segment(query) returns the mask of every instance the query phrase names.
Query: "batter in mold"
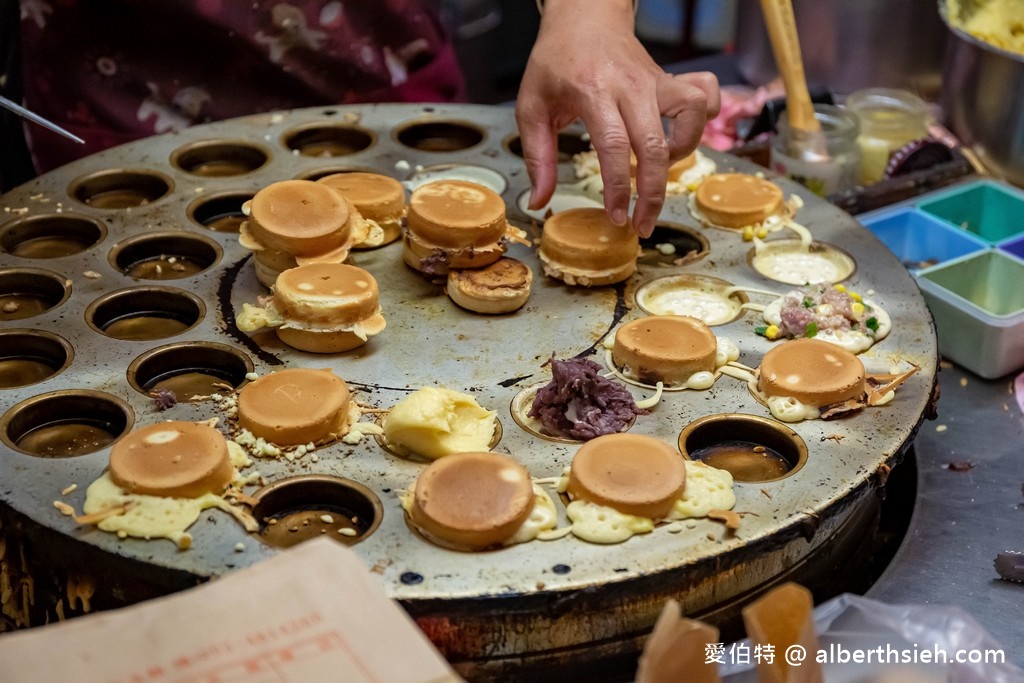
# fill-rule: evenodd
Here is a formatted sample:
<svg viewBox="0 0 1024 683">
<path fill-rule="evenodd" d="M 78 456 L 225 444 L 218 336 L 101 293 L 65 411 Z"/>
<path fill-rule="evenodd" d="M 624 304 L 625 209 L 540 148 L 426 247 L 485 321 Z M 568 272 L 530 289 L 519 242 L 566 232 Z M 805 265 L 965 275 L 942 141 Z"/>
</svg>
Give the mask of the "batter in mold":
<svg viewBox="0 0 1024 683">
<path fill-rule="evenodd" d="M 112 447 L 108 469 L 88 487 L 82 516 L 73 516 L 79 524 L 94 524 L 101 530 L 117 534 L 120 538 L 133 537 L 145 539 L 166 538 L 183 550 L 191 548 L 192 538 L 187 530 L 205 509 L 216 507 L 234 516 L 250 532 L 256 531 L 259 525 L 242 507 L 229 501 L 248 482 L 241 477 L 238 470 L 252 464 L 241 447 L 227 440 L 217 429 L 205 424 L 169 420 L 132 431 Z M 65 504 L 55 506 L 67 514 L 75 515 Z"/>
<path fill-rule="evenodd" d="M 557 484 L 557 489 L 571 500 L 566 509 L 574 536 L 591 543 L 608 544 L 623 542 L 635 535 L 652 532 L 658 524 L 705 516 L 732 508 L 736 502 L 731 474 L 698 462 L 685 460 L 675 448 L 653 437 L 633 434 L 616 434 L 597 438 L 580 447 L 567 471 Z"/>
</svg>

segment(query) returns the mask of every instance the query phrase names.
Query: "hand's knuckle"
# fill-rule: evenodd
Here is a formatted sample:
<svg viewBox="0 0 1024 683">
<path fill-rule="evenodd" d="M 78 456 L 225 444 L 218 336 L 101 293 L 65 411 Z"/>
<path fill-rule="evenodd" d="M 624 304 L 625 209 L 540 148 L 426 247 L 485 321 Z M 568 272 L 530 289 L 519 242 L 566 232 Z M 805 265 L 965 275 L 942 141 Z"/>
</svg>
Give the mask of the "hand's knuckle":
<svg viewBox="0 0 1024 683">
<path fill-rule="evenodd" d="M 653 209 L 660 209 L 665 200 L 666 194 L 664 184 L 660 184 L 640 194 L 637 199 L 637 203 L 644 205 Z"/>
<path fill-rule="evenodd" d="M 594 140 L 594 145 L 599 151 L 603 151 L 610 154 L 628 154 L 631 148 L 628 136 L 624 130 L 611 130 L 603 133 L 600 137 L 600 139 Z"/>
<path fill-rule="evenodd" d="M 647 161 L 664 164 L 669 158 L 670 151 L 668 143 L 663 134 L 656 134 L 652 133 L 645 136 L 640 147 L 637 151 L 638 157 Z"/>
</svg>

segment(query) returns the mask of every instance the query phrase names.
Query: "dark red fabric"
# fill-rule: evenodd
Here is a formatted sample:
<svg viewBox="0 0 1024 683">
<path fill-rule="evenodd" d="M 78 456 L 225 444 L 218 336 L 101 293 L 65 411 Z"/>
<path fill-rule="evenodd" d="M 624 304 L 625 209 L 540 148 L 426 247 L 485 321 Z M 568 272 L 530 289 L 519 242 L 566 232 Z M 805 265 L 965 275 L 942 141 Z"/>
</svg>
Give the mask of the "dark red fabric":
<svg viewBox="0 0 1024 683">
<path fill-rule="evenodd" d="M 206 122 L 263 112 L 328 104 L 391 101 L 459 101 L 465 96 L 455 51 L 434 16 L 421 0 L 349 0 L 276 2 L 263 0 L 21 0 L 21 33 L 26 106 L 87 140 L 83 147 L 42 129 L 30 130 L 33 157 L 40 173 L 114 145 Z"/>
</svg>

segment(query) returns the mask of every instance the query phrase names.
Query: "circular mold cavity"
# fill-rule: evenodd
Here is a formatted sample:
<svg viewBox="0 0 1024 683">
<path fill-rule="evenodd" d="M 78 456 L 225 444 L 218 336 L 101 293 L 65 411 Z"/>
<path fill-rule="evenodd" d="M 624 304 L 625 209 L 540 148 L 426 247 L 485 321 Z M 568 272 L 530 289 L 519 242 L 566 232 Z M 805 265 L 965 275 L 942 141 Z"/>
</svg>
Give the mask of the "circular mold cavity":
<svg viewBox="0 0 1024 683">
<path fill-rule="evenodd" d="M 639 239 L 643 251 L 637 262 L 642 265 L 655 265 L 680 266 L 692 263 L 706 256 L 709 252 L 709 242 L 705 236 L 681 225 L 660 222 L 649 237 Z"/>
<path fill-rule="evenodd" d="M 0 330 L 0 390 L 32 385 L 45 380 L 58 374 L 69 366 L 75 354 L 72 345 L 62 337 L 46 331 L 29 329 Z"/>
<path fill-rule="evenodd" d="M 190 401 L 193 397 L 212 395 L 222 391 L 237 389 L 246 382 L 246 376 L 254 371 L 254 365 L 248 356 L 232 346 L 213 342 L 183 342 L 162 346 L 151 350 L 136 358 L 129 366 L 127 372 L 128 381 L 135 390 L 147 395 L 154 395 L 160 392 L 171 392 L 178 402 Z"/>
<path fill-rule="evenodd" d="M 380 170 L 369 167 L 351 166 L 336 166 L 319 167 L 315 169 L 308 170 L 301 172 L 295 176 L 295 179 L 317 181 L 328 176 L 343 173 L 350 173 L 357 172 L 364 173 L 381 174 Z"/>
<path fill-rule="evenodd" d="M 15 405 L 0 418 L 0 440 L 13 449 L 28 455 L 49 458 L 65 458 L 89 454 L 105 448 L 129 431 L 134 422 L 134 413 L 128 404 L 116 396 L 93 390 L 63 390 L 32 397 Z"/>
<path fill-rule="evenodd" d="M 70 280 L 56 273 L 47 270 L 26 268 L 0 269 L 0 322 L 4 322 L 34 317 L 59 306 L 67 300 L 71 293 L 72 284 Z"/>
<path fill-rule="evenodd" d="M 767 482 L 779 480 L 795 473 L 806 463 L 808 452 L 805 442 L 797 433 L 782 423 L 759 416 L 731 413 L 705 416 L 687 425 L 680 434 L 677 445 L 685 458 L 729 471 L 735 480 L 741 482 Z"/>
<path fill-rule="evenodd" d="M 152 171 L 114 169 L 99 172 L 80 177 L 72 181 L 69 187 L 69 194 L 78 201 L 95 208 L 104 209 L 126 209 L 139 207 L 152 203 L 169 194 L 173 188 L 173 182 L 165 175 Z"/>
<path fill-rule="evenodd" d="M 0 245 L 5 253 L 24 258 L 37 259 L 58 258 L 77 254 L 89 249 L 104 239 L 107 230 L 104 224 L 92 218 L 71 214 L 47 214 L 21 218 L 7 223 L 0 234 Z"/>
<path fill-rule="evenodd" d="M 174 150 L 169 158 L 171 164 L 190 174 L 203 177 L 225 177 L 243 175 L 261 168 L 269 159 L 269 152 L 262 148 L 241 140 L 208 140 L 193 143 Z"/>
<path fill-rule="evenodd" d="M 92 329 L 109 337 L 123 340 L 144 341 L 163 339 L 186 331 L 196 325 L 205 316 L 206 306 L 199 297 L 187 291 L 168 287 L 150 286 L 115 291 L 96 300 L 88 306 L 85 313 L 86 321 Z"/>
<path fill-rule="evenodd" d="M 572 161 L 572 156 L 590 150 L 590 143 L 584 138 L 582 133 L 560 132 L 557 137 L 557 146 L 558 154 L 557 159 L 559 163 Z M 506 139 L 505 144 L 506 149 L 515 156 L 523 158 L 524 154 L 521 137 L 517 134 Z"/>
<path fill-rule="evenodd" d="M 420 151 L 431 152 L 455 152 L 469 149 L 481 143 L 486 137 L 485 131 L 477 125 L 460 121 L 430 121 L 428 122 L 413 122 L 398 129 L 395 133 L 395 139 L 404 146 Z"/>
<path fill-rule="evenodd" d="M 845 280 L 852 276 L 856 269 L 856 263 L 852 256 L 837 247 L 826 243 L 814 242 L 806 246 L 799 240 L 773 240 L 763 243 L 760 249 L 755 247 L 748 252 L 747 259 L 749 265 L 762 275 L 772 280 L 792 285 L 817 284 L 821 283 L 832 284 Z"/>
<path fill-rule="evenodd" d="M 388 453 L 398 458 L 418 463 L 429 463 L 434 461 L 432 459 L 413 452 L 407 452 L 403 449 L 398 449 L 394 445 L 387 441 L 383 433 L 379 434 L 375 434 L 374 438 L 379 446 Z M 503 427 L 498 417 L 495 415 L 495 425 L 492 437 L 487 447 L 488 450 L 493 450 L 499 443 L 503 435 Z M 376 423 L 383 428 L 384 414 L 380 414 L 376 420 Z"/>
<path fill-rule="evenodd" d="M 238 233 L 246 217 L 242 209 L 244 203 L 251 200 L 253 196 L 253 192 L 232 192 L 201 197 L 190 204 L 186 210 L 187 216 L 195 223 L 214 232 L 227 233 Z"/>
<path fill-rule="evenodd" d="M 409 191 L 414 191 L 422 185 L 439 180 L 461 180 L 479 184 L 501 195 L 507 189 L 508 183 L 504 176 L 497 172 L 485 167 L 473 165 L 443 164 L 429 167 L 418 170 L 407 180 L 403 183 Z"/>
<path fill-rule="evenodd" d="M 727 324 L 740 316 L 749 299 L 745 293 L 734 289 L 731 283 L 716 277 L 691 274 L 681 274 L 657 278 L 641 284 L 636 291 L 635 298 L 638 307 L 650 315 L 682 315 L 697 318 L 710 326 Z"/>
<path fill-rule="evenodd" d="M 574 185 L 559 185 L 548 204 L 540 209 L 534 210 L 528 208 L 530 191 L 526 190 L 517 198 L 516 205 L 524 215 L 539 222 L 545 221 L 548 216 L 572 208 L 604 208 L 603 202 Z"/>
<path fill-rule="evenodd" d="M 303 156 L 328 158 L 347 156 L 358 153 L 369 148 L 376 142 L 373 132 L 354 126 L 314 124 L 293 129 L 284 133 L 282 137 L 283 146 Z"/>
<path fill-rule="evenodd" d="M 513 419 L 520 428 L 533 435 L 550 442 L 568 444 L 579 444 L 584 442 L 564 432 L 553 432 L 549 430 L 538 420 L 528 415 L 538 391 L 549 383 L 543 382 L 525 388 L 514 396 L 510 404 L 510 411 Z M 632 428 L 635 422 L 634 416 L 621 432 L 625 432 Z"/>
<path fill-rule="evenodd" d="M 376 494 L 366 487 L 354 481 L 329 475 L 305 475 L 275 482 L 255 492 L 252 513 L 259 523 L 258 539 L 266 545 L 278 548 L 286 548 L 319 536 L 328 536 L 347 545 L 352 545 L 367 537 L 377 529 L 383 516 L 383 506 Z"/>
<path fill-rule="evenodd" d="M 114 268 L 135 279 L 154 280 L 169 280 L 185 278 L 201 273 L 219 261 L 223 252 L 219 244 L 204 236 L 180 231 L 165 231 L 135 235 L 113 246 L 109 255 L 109 261 Z"/>
</svg>

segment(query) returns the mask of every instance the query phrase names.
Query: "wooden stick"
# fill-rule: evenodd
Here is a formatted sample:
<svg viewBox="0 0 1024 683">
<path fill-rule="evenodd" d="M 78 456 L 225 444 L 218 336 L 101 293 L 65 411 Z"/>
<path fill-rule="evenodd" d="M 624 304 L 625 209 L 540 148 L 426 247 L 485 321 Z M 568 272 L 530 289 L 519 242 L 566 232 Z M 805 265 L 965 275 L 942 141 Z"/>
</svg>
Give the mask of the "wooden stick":
<svg viewBox="0 0 1024 683">
<path fill-rule="evenodd" d="M 820 131 L 820 124 L 814 115 L 814 111 L 807 86 L 791 0 L 760 0 L 761 6 L 777 66 L 783 81 L 787 98 L 787 115 L 790 125 L 795 129 L 810 131 Z"/>
</svg>

